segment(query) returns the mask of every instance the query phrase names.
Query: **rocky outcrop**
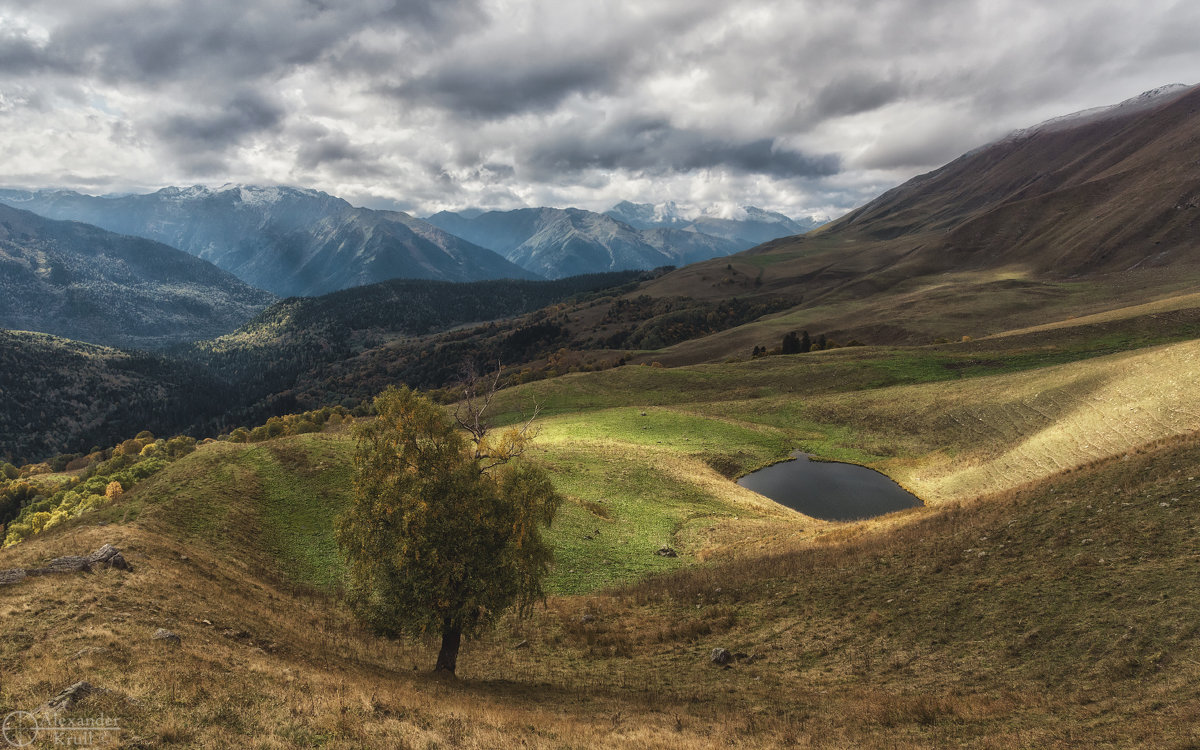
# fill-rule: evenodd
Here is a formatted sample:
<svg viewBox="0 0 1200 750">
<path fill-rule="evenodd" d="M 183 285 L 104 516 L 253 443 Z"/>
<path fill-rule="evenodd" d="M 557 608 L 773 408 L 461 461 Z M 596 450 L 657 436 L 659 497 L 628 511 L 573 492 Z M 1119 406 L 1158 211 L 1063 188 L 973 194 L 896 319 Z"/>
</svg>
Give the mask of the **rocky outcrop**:
<svg viewBox="0 0 1200 750">
<path fill-rule="evenodd" d="M 98 690 L 87 681 L 79 681 L 66 688 L 59 693 L 38 709 L 38 713 L 44 714 L 69 710 L 93 693 Z"/>
<path fill-rule="evenodd" d="M 53 559 L 44 566 L 28 569 L 12 569 L 0 571 L 0 585 L 17 583 L 27 577 L 76 572 L 90 572 L 93 568 L 100 567 L 114 568 L 132 572 L 132 567 L 117 548 L 106 543 L 94 552 L 86 556 L 66 556 Z"/>
</svg>

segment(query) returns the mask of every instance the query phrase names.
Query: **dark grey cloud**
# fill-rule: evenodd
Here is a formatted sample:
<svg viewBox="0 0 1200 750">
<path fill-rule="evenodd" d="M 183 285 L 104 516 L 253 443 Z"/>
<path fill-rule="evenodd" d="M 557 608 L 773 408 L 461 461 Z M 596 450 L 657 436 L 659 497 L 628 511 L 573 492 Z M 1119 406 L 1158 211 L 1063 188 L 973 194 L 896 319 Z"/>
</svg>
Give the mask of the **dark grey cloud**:
<svg viewBox="0 0 1200 750">
<path fill-rule="evenodd" d="M 343 132 L 324 132 L 311 138 L 304 138 L 296 154 L 296 164 L 298 168 L 309 173 L 316 171 L 327 170 L 334 174 L 346 176 L 381 176 L 386 174 L 386 169 L 379 163 L 378 159 L 369 149 L 354 143 Z"/>
<path fill-rule="evenodd" d="M 366 161 L 368 157 L 366 150 L 352 144 L 344 134 L 333 134 L 302 144 L 297 155 L 297 162 L 300 167 L 311 170 L 319 167 L 324 164 L 346 162 L 360 163 Z"/>
<path fill-rule="evenodd" d="M 235 94 L 215 107 L 169 115 L 153 123 L 153 132 L 160 139 L 178 144 L 190 153 L 199 151 L 224 152 L 242 143 L 249 136 L 274 129 L 285 118 L 285 110 L 274 100 L 262 93 L 252 90 L 247 90 Z"/>
<path fill-rule="evenodd" d="M 181 80 L 269 79 L 294 67 L 313 64 L 336 52 L 343 43 L 366 29 L 375 31 L 400 30 L 415 38 L 444 42 L 460 32 L 468 19 L 480 17 L 476 0 L 400 0 L 393 2 L 320 3 L 307 0 L 208 0 L 202 3 L 165 3 L 133 2 L 117 5 L 63 1 L 71 10 L 65 21 L 53 30 L 42 55 L 60 65 L 69 65 L 114 82 L 164 83 Z"/>
<path fill-rule="evenodd" d="M 59 56 L 45 45 L 16 29 L 8 29 L 0 28 L 0 72 L 9 75 L 18 75 L 34 73 L 51 72 L 69 73 L 77 71 L 78 67 L 74 61 Z"/>
<path fill-rule="evenodd" d="M 598 56 L 563 60 L 552 58 L 522 58 L 507 64 L 467 64 L 457 61 L 433 72 L 384 89 L 397 97 L 427 102 L 472 117 L 500 117 L 522 112 L 543 111 L 554 107 L 571 94 L 587 94 L 612 88 L 621 72 L 620 60 Z"/>
<path fill-rule="evenodd" d="M 426 34 L 436 34 L 441 41 L 456 36 L 461 32 L 472 27 L 478 27 L 485 19 L 483 11 L 476 0 L 396 0 L 385 5 L 379 16 L 380 21 L 402 24 L 407 27 L 414 27 Z"/>
<path fill-rule="evenodd" d="M 667 119 L 633 118 L 596 130 L 586 128 L 567 130 L 556 138 L 534 143 L 526 156 L 526 162 L 541 178 L 592 169 L 625 170 L 646 174 L 723 169 L 728 171 L 786 178 L 830 176 L 839 172 L 840 160 L 836 154 L 808 155 L 780 146 L 771 138 L 740 139 L 716 136 L 673 126 Z"/>
<path fill-rule="evenodd" d="M 897 76 L 882 77 L 872 73 L 859 71 L 841 74 L 822 86 L 816 94 L 807 115 L 810 120 L 817 121 L 830 117 L 859 114 L 876 110 L 901 98 L 905 92 Z"/>
</svg>

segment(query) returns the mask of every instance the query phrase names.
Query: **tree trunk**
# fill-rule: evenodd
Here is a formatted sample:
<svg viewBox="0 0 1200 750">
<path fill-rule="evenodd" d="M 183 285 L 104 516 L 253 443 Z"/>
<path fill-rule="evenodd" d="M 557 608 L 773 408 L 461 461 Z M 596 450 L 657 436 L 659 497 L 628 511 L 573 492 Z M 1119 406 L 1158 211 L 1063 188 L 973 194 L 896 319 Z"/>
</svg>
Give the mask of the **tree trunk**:
<svg viewBox="0 0 1200 750">
<path fill-rule="evenodd" d="M 446 672 L 453 676 L 456 669 L 457 657 L 461 641 L 461 627 L 451 622 L 450 618 L 446 618 L 443 625 L 442 642 L 434 672 Z"/>
</svg>

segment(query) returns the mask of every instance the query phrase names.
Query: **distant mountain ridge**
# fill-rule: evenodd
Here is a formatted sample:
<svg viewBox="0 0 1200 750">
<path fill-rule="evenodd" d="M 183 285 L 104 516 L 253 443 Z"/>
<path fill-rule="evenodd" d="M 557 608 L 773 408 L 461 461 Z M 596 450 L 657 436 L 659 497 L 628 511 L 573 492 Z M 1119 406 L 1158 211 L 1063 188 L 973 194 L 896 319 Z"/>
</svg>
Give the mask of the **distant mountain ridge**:
<svg viewBox="0 0 1200 750">
<path fill-rule="evenodd" d="M 668 265 L 684 265 L 730 254 L 744 248 L 737 243 L 720 237 L 668 227 L 641 230 L 607 215 L 575 208 L 560 209 L 544 207 L 485 212 L 474 217 L 446 211 L 428 217 L 427 221 L 471 242 L 492 249 L 523 268 L 549 278 L 622 270 L 645 270 Z"/>
<path fill-rule="evenodd" d="M 320 191 L 278 186 L 273 187 L 228 185 L 216 189 L 199 186 L 187 188 L 168 187 L 151 194 L 99 197 L 61 190 L 30 191 L 0 190 L 0 201 L 52 218 L 87 222 L 108 230 L 159 241 L 214 263 L 247 283 L 283 296 L 314 295 L 395 278 L 410 278 L 463 281 L 503 278 L 537 278 L 531 273 L 482 248 L 405 213 L 352 207 L 348 202 Z"/>
<path fill-rule="evenodd" d="M 87 224 L 47 219 L 34 213 L 0 205 L 0 328 L 35 331 L 102 345 L 149 348 L 222 335 L 237 328 L 276 299 L 272 294 L 250 287 L 213 265 L 168 246 L 149 240 L 112 233 Z"/>
<path fill-rule="evenodd" d="M 778 238 L 803 234 L 825 223 L 814 216 L 798 220 L 777 212 L 768 211 L 752 206 L 745 206 L 731 216 L 702 213 L 693 216 L 686 214 L 672 201 L 659 204 L 639 204 L 623 200 L 605 214 L 639 229 L 667 227 L 701 233 L 725 239 L 742 246 L 740 251 Z"/>
</svg>

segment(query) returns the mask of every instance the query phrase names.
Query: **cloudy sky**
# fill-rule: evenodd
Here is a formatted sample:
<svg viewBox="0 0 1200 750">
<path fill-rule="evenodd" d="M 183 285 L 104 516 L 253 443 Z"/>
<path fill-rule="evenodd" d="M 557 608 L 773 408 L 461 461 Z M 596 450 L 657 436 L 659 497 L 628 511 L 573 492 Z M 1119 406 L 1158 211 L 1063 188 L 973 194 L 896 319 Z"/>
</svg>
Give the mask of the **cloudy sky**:
<svg viewBox="0 0 1200 750">
<path fill-rule="evenodd" d="M 621 199 L 702 207 L 752 204 L 794 215 L 840 214 L 884 190 L 1011 130 L 1068 112 L 1119 101 L 1165 83 L 1200 83 L 1200 4 L 1192 0 L 746 0 L 355 0 L 207 0 L 187 3 L 164 0 L 0 0 L 0 146 L 6 171 L 0 183 L 12 187 L 63 186 L 95 194 L 193 184 L 280 183 L 319 188 L 362 205 L 399 208 L 420 214 L 463 207 L 578 206 L 602 211 Z"/>
</svg>

